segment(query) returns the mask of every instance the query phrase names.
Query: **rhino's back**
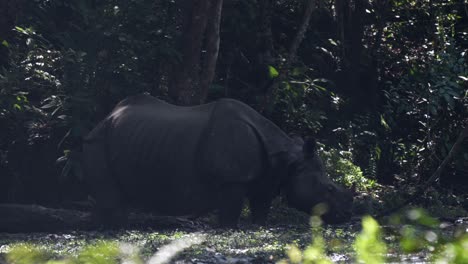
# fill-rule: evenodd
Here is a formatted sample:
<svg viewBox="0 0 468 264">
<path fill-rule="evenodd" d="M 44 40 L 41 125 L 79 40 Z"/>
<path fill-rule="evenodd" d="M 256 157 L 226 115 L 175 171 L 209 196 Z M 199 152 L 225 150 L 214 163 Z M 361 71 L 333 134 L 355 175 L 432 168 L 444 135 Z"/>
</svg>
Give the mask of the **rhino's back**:
<svg viewBox="0 0 468 264">
<path fill-rule="evenodd" d="M 212 198 L 204 196 L 208 187 L 201 177 L 197 164 L 199 142 L 209 122 L 214 104 L 209 104 L 193 107 L 182 107 L 171 105 L 150 96 L 145 96 L 141 98 L 132 98 L 119 104 L 113 111 L 109 117 L 109 160 L 112 170 L 128 199 L 136 203 L 147 202 L 149 207 L 158 203 L 160 211 L 164 213 L 191 213 L 187 210 L 194 208 L 197 212 L 196 204 L 207 204 L 204 200 Z"/>
</svg>

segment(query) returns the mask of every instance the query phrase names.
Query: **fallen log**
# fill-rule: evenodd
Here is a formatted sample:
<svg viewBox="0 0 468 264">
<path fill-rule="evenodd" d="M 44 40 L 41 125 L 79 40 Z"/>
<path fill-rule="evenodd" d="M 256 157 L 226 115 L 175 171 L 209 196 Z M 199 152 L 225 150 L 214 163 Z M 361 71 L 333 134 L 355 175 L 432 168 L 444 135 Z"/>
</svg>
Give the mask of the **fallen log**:
<svg viewBox="0 0 468 264">
<path fill-rule="evenodd" d="M 0 204 L 0 232 L 32 232 L 55 231 L 61 231 L 71 229 L 91 229 L 92 225 L 90 214 L 75 210 L 49 208 L 38 205 L 8 204 Z"/>
<path fill-rule="evenodd" d="M 74 230 L 92 230 L 106 227 L 92 221 L 92 217 L 90 212 L 67 209 L 60 209 L 50 208 L 38 205 L 10 204 L 0 204 L 0 232 L 14 233 L 25 232 L 56 232 Z M 146 228 L 148 227 L 161 229 L 170 228 L 194 227 L 194 223 L 184 218 L 165 216 L 158 216 L 150 214 L 136 213 L 130 213 L 125 228 Z"/>
</svg>

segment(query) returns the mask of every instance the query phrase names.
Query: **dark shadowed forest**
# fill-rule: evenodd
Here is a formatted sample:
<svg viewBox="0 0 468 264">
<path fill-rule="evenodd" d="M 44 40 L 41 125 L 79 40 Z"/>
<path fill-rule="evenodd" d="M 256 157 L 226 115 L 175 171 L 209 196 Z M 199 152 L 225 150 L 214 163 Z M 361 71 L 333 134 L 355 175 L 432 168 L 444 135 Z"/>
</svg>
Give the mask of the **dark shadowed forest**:
<svg viewBox="0 0 468 264">
<path fill-rule="evenodd" d="M 177 259 L 183 263 L 354 263 L 368 263 L 434 261 L 441 263 L 467 263 L 468 257 L 468 2 L 464 0 L 76 0 L 0 0 L 0 232 L 32 232 L 18 234 L 0 233 L 0 263 L 50 263 L 51 259 L 66 263 L 168 263 L 173 256 L 160 260 L 157 254 L 169 243 L 182 252 Z M 142 92 L 174 105 L 189 107 L 229 98 L 245 103 L 291 137 L 300 136 L 305 150 L 311 138 L 329 179 L 353 193 L 352 218 L 343 226 L 323 225 L 319 217 L 326 216 L 326 210 L 315 207 L 312 218 L 288 206 L 288 196 L 282 193 L 273 201 L 267 221 L 259 226 L 249 220 L 253 202 L 246 202 L 241 213 L 238 229 L 218 229 L 211 214 L 187 218 L 159 218 L 151 220 L 151 216 L 133 216 L 131 231 L 65 231 L 94 229 L 87 213 L 94 210 L 96 201 L 85 179 L 87 173 L 82 164 L 87 135 L 124 99 Z M 232 137 L 226 136 L 225 142 L 233 142 L 240 131 Z M 184 149 L 184 144 L 174 143 L 174 149 Z M 34 231 L 60 232 L 51 234 Z"/>
</svg>

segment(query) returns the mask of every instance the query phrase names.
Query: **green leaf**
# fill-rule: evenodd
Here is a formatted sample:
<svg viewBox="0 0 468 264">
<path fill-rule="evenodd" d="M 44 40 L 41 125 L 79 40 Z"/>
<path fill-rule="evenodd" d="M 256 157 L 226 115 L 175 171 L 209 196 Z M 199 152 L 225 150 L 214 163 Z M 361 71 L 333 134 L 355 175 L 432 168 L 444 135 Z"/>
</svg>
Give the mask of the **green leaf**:
<svg viewBox="0 0 468 264">
<path fill-rule="evenodd" d="M 291 263 L 301 263 L 302 261 L 302 253 L 298 247 L 294 245 L 291 245 L 289 250 L 287 252 L 288 257 Z"/>
<path fill-rule="evenodd" d="M 296 67 L 294 68 L 293 68 L 291 72 L 291 76 L 297 76 L 301 75 L 305 73 L 305 68 L 303 67 Z"/>
<path fill-rule="evenodd" d="M 269 72 L 269 76 L 271 79 L 275 78 L 279 76 L 279 73 L 273 66 L 269 65 L 268 68 Z"/>
<path fill-rule="evenodd" d="M 404 226 L 400 232 L 402 236 L 400 240 L 400 245 L 404 252 L 408 253 L 417 252 L 423 249 L 425 245 L 425 240 L 421 238 L 423 237 L 418 236 L 415 228 L 411 226 Z"/>
<path fill-rule="evenodd" d="M 8 48 L 9 47 L 9 43 L 5 40 L 3 40 L 1 44 L 6 47 Z"/>
<path fill-rule="evenodd" d="M 362 263 L 373 264 L 380 264 L 385 262 L 385 258 L 387 251 L 387 247 L 385 243 L 382 238 L 381 232 L 381 228 L 376 220 L 369 216 L 364 216 L 362 222 L 362 232 L 358 235 L 354 244 L 354 247 L 356 251 L 358 261 Z"/>
<path fill-rule="evenodd" d="M 381 151 L 382 152 L 380 147 L 377 145 L 376 144 L 375 149 L 376 159 L 379 160 L 380 160 L 381 155 Z"/>
<path fill-rule="evenodd" d="M 410 220 L 418 223 L 425 226 L 434 228 L 438 226 L 440 224 L 438 220 L 432 217 L 423 209 L 419 208 L 415 208 L 415 209 L 408 210 L 406 213 L 407 216 Z"/>
<path fill-rule="evenodd" d="M 380 122 L 381 124 L 386 130 L 390 130 L 390 128 L 386 121 L 385 120 L 382 114 L 380 117 Z"/>
<path fill-rule="evenodd" d="M 324 92 L 328 91 L 327 90 L 325 87 L 315 84 L 313 84 L 313 88 L 314 87 L 318 90 Z"/>
<path fill-rule="evenodd" d="M 28 35 L 30 34 L 24 29 L 18 26 L 15 26 L 15 30 L 23 34 Z"/>
<path fill-rule="evenodd" d="M 434 263 L 468 263 L 468 235 L 462 235 L 454 241 L 446 244 L 442 247 L 440 252 L 437 252 L 436 257 Z"/>
</svg>

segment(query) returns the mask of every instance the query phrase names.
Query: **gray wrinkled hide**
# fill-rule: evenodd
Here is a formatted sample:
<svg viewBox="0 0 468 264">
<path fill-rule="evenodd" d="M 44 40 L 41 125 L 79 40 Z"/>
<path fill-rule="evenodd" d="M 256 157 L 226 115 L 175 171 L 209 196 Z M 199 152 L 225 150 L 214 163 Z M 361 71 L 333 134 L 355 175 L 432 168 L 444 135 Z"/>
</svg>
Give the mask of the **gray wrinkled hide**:
<svg viewBox="0 0 468 264">
<path fill-rule="evenodd" d="M 249 198 L 253 213 L 260 221 L 264 220 L 272 199 L 277 194 L 281 185 L 288 181 L 288 166 L 301 158 L 302 148 L 271 122 L 246 105 L 236 100 L 226 99 L 203 105 L 191 107 L 181 107 L 172 105 L 148 95 L 138 95 L 124 100 L 117 105 L 108 117 L 98 124 L 85 140 L 84 149 L 84 164 L 87 181 L 92 189 L 99 210 L 104 211 L 128 206 L 133 207 L 145 207 L 162 214 L 177 215 L 201 213 L 216 209 L 221 210 L 221 222 L 224 214 L 225 222 L 237 221 L 243 197 Z M 313 180 L 309 184 L 322 184 L 320 180 Z M 325 177 L 326 183 L 331 182 Z"/>
</svg>

